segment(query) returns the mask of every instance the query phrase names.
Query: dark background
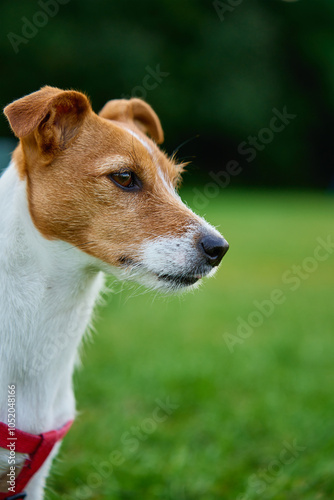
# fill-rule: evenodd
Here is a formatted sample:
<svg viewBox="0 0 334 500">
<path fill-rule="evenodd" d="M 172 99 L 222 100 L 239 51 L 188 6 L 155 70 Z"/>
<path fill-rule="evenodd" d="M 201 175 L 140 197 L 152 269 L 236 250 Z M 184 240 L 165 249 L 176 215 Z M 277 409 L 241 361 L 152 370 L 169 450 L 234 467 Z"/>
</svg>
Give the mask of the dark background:
<svg viewBox="0 0 334 500">
<path fill-rule="evenodd" d="M 162 121 L 166 139 L 164 146 L 169 154 L 182 143 L 193 138 L 179 150 L 179 158 L 193 160 L 186 180 L 187 184 L 209 178 L 209 172 L 225 170 L 228 161 L 237 160 L 242 167 L 241 173 L 233 177 L 230 188 L 240 185 L 329 189 L 333 184 L 334 32 L 334 0 L 301 0 L 297 1 L 269 0 L 232 0 L 217 2 L 198 0 L 150 0 L 113 2 L 109 0 L 39 0 L 2 0 L 0 7 L 1 28 L 0 45 L 1 66 L 0 97 L 2 107 L 13 100 L 36 90 L 46 84 L 85 91 L 90 97 L 94 108 L 98 112 L 108 99 L 129 96 L 143 97 L 154 107 Z M 297 116 L 281 133 L 260 135 L 269 141 L 256 151 L 256 158 L 248 162 L 249 156 L 238 153 L 239 145 L 269 126 L 275 108 L 282 112 L 285 106 L 288 112 Z M 0 136 L 6 138 L 12 135 L 3 115 L 0 121 Z M 160 72 L 159 77 L 147 76 Z"/>
</svg>

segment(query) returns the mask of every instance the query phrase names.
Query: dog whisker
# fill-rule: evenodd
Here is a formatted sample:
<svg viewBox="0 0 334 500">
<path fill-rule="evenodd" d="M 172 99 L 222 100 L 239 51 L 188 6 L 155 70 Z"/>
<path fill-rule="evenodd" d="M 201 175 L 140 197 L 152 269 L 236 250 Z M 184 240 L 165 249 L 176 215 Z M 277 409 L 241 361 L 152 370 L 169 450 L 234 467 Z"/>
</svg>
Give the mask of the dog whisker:
<svg viewBox="0 0 334 500">
<path fill-rule="evenodd" d="M 201 136 L 198 134 L 184 141 L 176 148 L 175 148 L 170 157 L 172 161 L 174 159 L 179 151 L 182 147 L 190 142 L 195 139 L 199 138 Z"/>
</svg>

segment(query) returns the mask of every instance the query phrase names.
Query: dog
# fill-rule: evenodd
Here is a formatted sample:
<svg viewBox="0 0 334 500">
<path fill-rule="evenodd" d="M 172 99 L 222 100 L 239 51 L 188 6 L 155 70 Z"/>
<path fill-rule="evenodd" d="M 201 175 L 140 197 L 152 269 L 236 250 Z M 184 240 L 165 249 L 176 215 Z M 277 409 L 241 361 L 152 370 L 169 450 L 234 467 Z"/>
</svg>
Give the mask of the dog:
<svg viewBox="0 0 334 500">
<path fill-rule="evenodd" d="M 14 499 L 41 500 L 48 471 L 62 439 L 75 417 L 75 403 L 72 387 L 72 376 L 81 339 L 90 322 L 94 306 L 101 291 L 105 274 L 111 274 L 122 280 L 130 280 L 162 292 L 173 292 L 196 288 L 203 278 L 214 274 L 228 248 L 228 244 L 218 231 L 190 210 L 176 193 L 184 166 L 166 155 L 157 145 L 163 142 L 164 136 L 160 121 L 153 109 L 143 99 L 110 100 L 96 115 L 86 94 L 47 86 L 8 105 L 4 112 L 14 133 L 20 139 L 10 164 L 0 179 L 0 368 L 0 499 Z"/>
</svg>

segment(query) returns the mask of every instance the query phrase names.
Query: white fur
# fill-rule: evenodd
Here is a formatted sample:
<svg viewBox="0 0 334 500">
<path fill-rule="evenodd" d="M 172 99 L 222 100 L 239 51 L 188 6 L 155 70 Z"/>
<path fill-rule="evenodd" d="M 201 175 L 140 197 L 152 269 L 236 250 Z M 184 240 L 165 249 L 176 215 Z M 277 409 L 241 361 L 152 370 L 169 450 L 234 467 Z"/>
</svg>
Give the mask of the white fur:
<svg viewBox="0 0 334 500">
<path fill-rule="evenodd" d="M 0 421 L 7 422 L 7 385 L 16 384 L 16 428 L 36 434 L 58 428 L 75 416 L 75 403 L 72 388 L 72 375 L 77 356 L 77 349 L 91 316 L 95 301 L 103 283 L 102 275 L 97 269 L 92 271 L 92 259 L 81 251 L 61 241 L 49 241 L 43 238 L 32 223 L 27 206 L 26 183 L 19 180 L 13 163 L 0 179 L 0 211 L 2 219 L 0 230 L 0 360 Z M 44 481 L 50 461 L 36 475 L 27 488 L 28 500 L 38 500 L 42 498 Z M 0 473 L 8 470 L 7 452 L 0 449 Z M 17 455 L 17 466 L 23 461 Z"/>
<path fill-rule="evenodd" d="M 149 144 L 138 134 L 130 128 L 124 126 L 125 129 L 142 144 L 145 148 L 150 154 L 152 157 L 153 155 L 153 150 Z"/>
<path fill-rule="evenodd" d="M 171 292 L 180 292 L 198 287 L 200 280 L 192 285 L 184 285 L 178 279 L 188 276 L 198 277 L 196 278 L 211 277 L 217 271 L 217 267 L 212 268 L 209 264 L 203 264 L 198 265 L 199 255 L 196 243 L 196 240 L 201 233 L 219 234 L 215 229 L 202 219 L 198 218 L 193 225 L 185 229 L 184 234 L 178 237 L 168 236 L 158 236 L 144 241 L 139 251 L 140 256 L 138 261 L 123 268 L 113 268 L 107 265 L 102 266 L 107 273 L 115 275 L 119 280 L 130 280 L 141 284 L 150 289 L 168 293 Z M 174 276 L 176 279 L 170 281 L 160 278 L 165 275 Z"/>
<path fill-rule="evenodd" d="M 179 198 L 180 199 L 174 187 L 170 181 L 166 179 L 166 178 L 161 169 L 160 166 L 157 166 L 157 170 L 160 180 L 162 183 L 164 187 L 173 197 L 177 199 Z"/>
</svg>

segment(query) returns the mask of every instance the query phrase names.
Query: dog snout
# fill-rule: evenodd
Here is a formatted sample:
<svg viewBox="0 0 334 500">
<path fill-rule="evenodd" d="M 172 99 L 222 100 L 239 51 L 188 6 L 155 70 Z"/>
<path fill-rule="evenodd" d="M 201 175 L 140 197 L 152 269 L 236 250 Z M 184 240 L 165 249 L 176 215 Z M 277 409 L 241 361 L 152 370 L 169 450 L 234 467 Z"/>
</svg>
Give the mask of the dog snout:
<svg viewBox="0 0 334 500">
<path fill-rule="evenodd" d="M 229 249 L 229 245 L 227 241 L 223 237 L 215 235 L 210 234 L 206 234 L 199 239 L 198 246 L 199 250 L 202 255 L 206 259 L 207 263 L 213 267 L 215 267 L 219 265 L 223 257 Z"/>
</svg>

